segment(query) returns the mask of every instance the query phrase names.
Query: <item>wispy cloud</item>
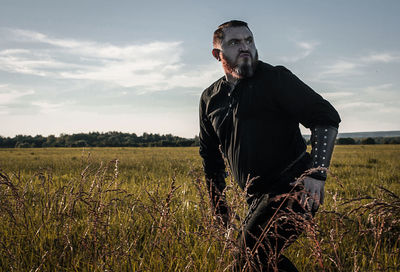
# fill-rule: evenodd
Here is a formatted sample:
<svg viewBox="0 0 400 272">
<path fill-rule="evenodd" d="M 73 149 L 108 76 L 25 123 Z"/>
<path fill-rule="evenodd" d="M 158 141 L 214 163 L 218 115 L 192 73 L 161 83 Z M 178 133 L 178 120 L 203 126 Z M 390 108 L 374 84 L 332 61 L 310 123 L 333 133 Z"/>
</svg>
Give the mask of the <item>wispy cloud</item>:
<svg viewBox="0 0 400 272">
<path fill-rule="evenodd" d="M 351 92 L 330 92 L 328 93 L 320 93 L 322 97 L 323 96 L 326 99 L 340 98 L 344 98 L 355 95 Z"/>
<path fill-rule="evenodd" d="M 49 113 L 57 111 L 65 105 L 65 103 L 51 103 L 44 101 L 35 101 L 31 103 L 34 106 L 38 107 L 40 112 L 43 113 Z"/>
<path fill-rule="evenodd" d="M 80 67 L 71 63 L 67 63 L 54 59 L 51 55 L 45 54 L 39 51 L 36 51 L 24 49 L 8 49 L 0 51 L 0 69 L 9 72 L 34 75 L 41 76 L 56 76 L 58 70 L 77 68 Z"/>
<path fill-rule="evenodd" d="M 371 86 L 367 86 L 365 89 L 366 92 L 371 94 L 376 95 L 377 91 L 379 93 L 381 93 L 385 91 L 391 91 L 392 87 L 393 89 L 393 84 L 391 83 L 388 83 L 384 84 Z"/>
<path fill-rule="evenodd" d="M 350 102 L 341 104 L 338 108 L 343 109 L 349 108 L 356 109 L 354 108 L 361 109 L 369 110 L 372 108 L 378 109 L 383 107 L 384 105 L 383 103 L 371 102 L 358 101 L 354 102 Z"/>
<path fill-rule="evenodd" d="M 360 72 L 358 68 L 361 66 L 359 63 L 350 61 L 340 60 L 339 60 L 330 65 L 323 67 L 323 69 L 320 73 L 321 76 L 346 76 L 351 75 L 360 74 Z"/>
<path fill-rule="evenodd" d="M 0 105 L 8 105 L 15 102 L 20 98 L 25 96 L 34 94 L 36 92 L 33 90 L 18 90 L 10 88 L 8 85 L 4 84 L 5 85 L 0 85 Z"/>
<path fill-rule="evenodd" d="M 296 62 L 309 56 L 315 49 L 319 44 L 318 42 L 314 41 L 295 41 L 295 44 L 298 49 L 299 47 L 300 52 L 297 53 L 299 54 L 292 56 L 287 56 L 280 58 L 285 62 Z"/>
<path fill-rule="evenodd" d="M 36 112 L 45 113 L 49 113 L 54 112 L 62 108 L 66 105 L 71 103 L 71 101 L 57 102 L 53 102 L 48 99 L 50 98 L 40 98 L 40 94 L 32 89 L 27 89 L 21 86 L 2 84 L 0 87 L 0 110 L 1 114 L 9 114 L 10 112 L 29 113 Z"/>
<path fill-rule="evenodd" d="M 390 119 L 397 120 L 393 117 L 400 113 L 400 109 L 397 103 L 379 102 L 355 101 L 351 101 L 349 102 L 341 103 L 336 106 L 339 112 L 346 113 L 344 114 L 348 116 L 357 113 L 357 115 L 363 114 L 364 118 L 377 119 L 375 120 L 387 121 Z M 375 118 L 379 116 L 380 118 Z M 386 115 L 391 114 L 393 115 Z"/>
<path fill-rule="evenodd" d="M 400 61 L 400 54 L 396 53 L 374 53 L 360 58 L 361 61 L 368 63 L 380 63 L 378 62 L 387 63 L 396 62 Z"/>
<path fill-rule="evenodd" d="M 205 87 L 221 73 L 217 66 L 208 66 L 186 67 L 182 60 L 183 48 L 181 41 L 165 42 L 156 41 L 144 44 L 118 45 L 72 39 L 62 39 L 50 37 L 42 33 L 17 29 L 18 30 L 9 30 L 19 44 L 21 48 L 7 48 L 0 51 L 0 70 L 10 72 L 57 78 L 101 81 L 125 87 L 140 87 L 142 91 L 163 90 L 178 87 Z M 24 49 L 25 44 L 35 44 L 35 49 Z"/>
<path fill-rule="evenodd" d="M 371 53 L 361 56 L 350 58 L 343 58 L 335 61 L 330 64 L 323 66 L 319 73 L 318 72 L 317 78 L 322 79 L 320 78 L 326 79 L 330 77 L 344 77 L 348 76 L 361 75 L 365 73 L 365 69 L 372 65 L 375 65 L 379 63 L 387 64 L 388 63 L 400 62 L 400 53 L 396 52 L 389 53 L 385 52 L 380 53 Z"/>
</svg>

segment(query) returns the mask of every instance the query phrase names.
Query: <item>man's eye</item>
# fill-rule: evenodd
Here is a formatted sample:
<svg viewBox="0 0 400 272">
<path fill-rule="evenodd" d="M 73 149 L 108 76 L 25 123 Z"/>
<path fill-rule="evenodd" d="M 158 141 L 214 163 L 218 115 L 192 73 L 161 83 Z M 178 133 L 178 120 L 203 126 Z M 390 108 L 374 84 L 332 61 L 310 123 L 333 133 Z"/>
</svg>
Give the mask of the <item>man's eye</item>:
<svg viewBox="0 0 400 272">
<path fill-rule="evenodd" d="M 237 44 L 237 41 L 230 41 L 229 45 L 233 46 Z"/>
<path fill-rule="evenodd" d="M 246 40 L 247 45 L 248 44 L 251 44 L 253 42 L 250 38 L 249 40 Z"/>
</svg>

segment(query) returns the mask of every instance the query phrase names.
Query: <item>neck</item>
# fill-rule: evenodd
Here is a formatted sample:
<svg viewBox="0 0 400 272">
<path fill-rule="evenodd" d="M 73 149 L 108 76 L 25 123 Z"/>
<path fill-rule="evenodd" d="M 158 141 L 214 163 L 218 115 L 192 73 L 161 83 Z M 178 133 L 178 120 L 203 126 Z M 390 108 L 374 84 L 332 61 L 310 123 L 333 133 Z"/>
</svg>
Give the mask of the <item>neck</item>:
<svg viewBox="0 0 400 272">
<path fill-rule="evenodd" d="M 238 78 L 233 76 L 233 75 L 229 73 L 225 73 L 225 77 L 228 82 L 233 85 L 236 85 L 238 81 Z"/>
</svg>

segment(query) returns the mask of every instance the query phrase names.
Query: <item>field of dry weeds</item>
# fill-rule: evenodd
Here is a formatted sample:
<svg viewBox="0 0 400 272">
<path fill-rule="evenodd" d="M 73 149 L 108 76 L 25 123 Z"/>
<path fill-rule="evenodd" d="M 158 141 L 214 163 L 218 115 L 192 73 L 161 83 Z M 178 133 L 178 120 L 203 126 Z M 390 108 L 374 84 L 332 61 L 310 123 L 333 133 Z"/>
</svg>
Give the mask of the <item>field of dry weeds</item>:
<svg viewBox="0 0 400 272">
<path fill-rule="evenodd" d="M 226 194 L 233 211 L 239 215 L 233 218 L 228 228 L 219 225 L 211 213 L 202 173 L 201 162 L 196 148 L 43 148 L 39 149 L 0 149 L 0 271 L 230 271 L 237 251 L 236 240 L 240 227 L 240 218 L 244 218 L 247 210 L 243 194 L 228 176 Z M 325 202 L 315 219 L 302 222 L 304 233 L 285 253 L 302 271 L 400 271 L 400 145 L 379 145 L 373 146 L 336 146 L 332 162 L 331 173 L 327 181 Z"/>
</svg>

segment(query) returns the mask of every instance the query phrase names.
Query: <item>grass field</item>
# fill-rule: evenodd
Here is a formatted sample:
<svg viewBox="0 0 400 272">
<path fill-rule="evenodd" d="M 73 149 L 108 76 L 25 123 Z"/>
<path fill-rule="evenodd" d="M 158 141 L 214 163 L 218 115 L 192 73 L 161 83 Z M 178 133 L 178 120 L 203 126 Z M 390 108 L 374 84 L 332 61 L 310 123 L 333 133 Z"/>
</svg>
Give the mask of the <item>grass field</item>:
<svg viewBox="0 0 400 272">
<path fill-rule="evenodd" d="M 38 149 L 0 149 L 0 271 L 230 271 L 236 246 L 236 238 L 240 221 L 232 219 L 232 228 L 224 229 L 212 216 L 203 179 L 201 163 L 197 148 L 42 148 Z M 301 271 L 400 271 L 400 145 L 358 146 L 336 146 L 331 167 L 331 173 L 326 184 L 326 199 L 315 219 L 308 222 L 305 233 L 285 253 Z M 228 177 L 227 199 L 239 216 L 244 219 L 247 209 L 243 194 Z"/>
</svg>

